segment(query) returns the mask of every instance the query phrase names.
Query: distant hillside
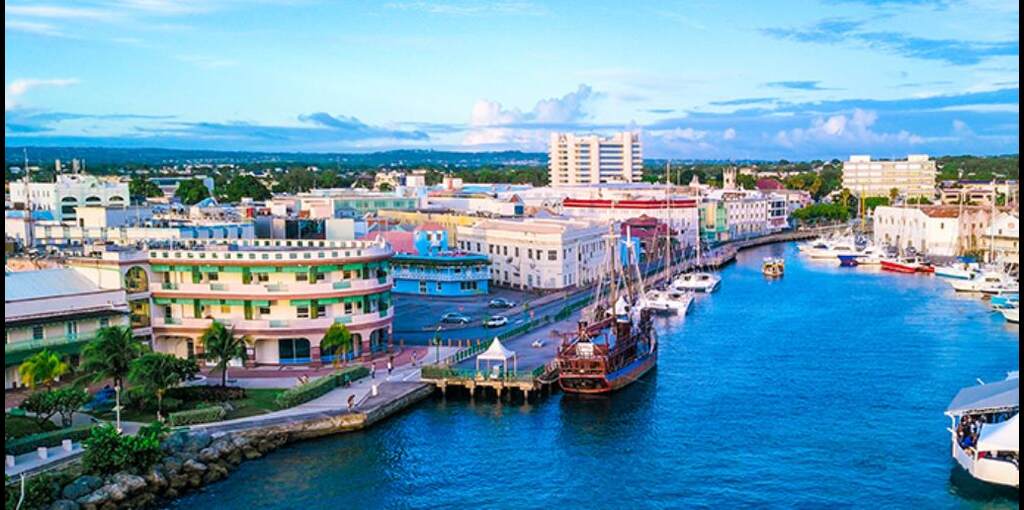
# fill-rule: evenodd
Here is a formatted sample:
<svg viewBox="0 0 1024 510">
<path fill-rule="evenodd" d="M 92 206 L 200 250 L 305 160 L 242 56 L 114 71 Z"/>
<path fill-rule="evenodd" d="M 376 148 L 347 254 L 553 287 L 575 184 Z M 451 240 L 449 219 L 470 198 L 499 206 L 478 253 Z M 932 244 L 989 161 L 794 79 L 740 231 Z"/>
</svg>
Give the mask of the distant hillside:
<svg viewBox="0 0 1024 510">
<path fill-rule="evenodd" d="M 420 150 L 396 150 L 366 153 L 286 153 L 164 149 L 154 148 L 131 149 L 94 147 L 27 147 L 29 162 L 45 167 L 52 164 L 53 160 L 69 161 L 74 158 L 85 159 L 89 165 L 126 165 L 145 166 L 167 164 L 199 163 L 222 164 L 226 163 L 245 164 L 261 163 L 304 164 L 328 167 L 336 165 L 347 167 L 414 166 L 419 165 L 461 167 L 520 165 L 546 165 L 547 155 L 543 153 L 531 153 L 519 151 L 485 152 L 467 152 Z M 24 158 L 23 147 L 5 147 L 5 166 L 21 165 Z"/>
</svg>

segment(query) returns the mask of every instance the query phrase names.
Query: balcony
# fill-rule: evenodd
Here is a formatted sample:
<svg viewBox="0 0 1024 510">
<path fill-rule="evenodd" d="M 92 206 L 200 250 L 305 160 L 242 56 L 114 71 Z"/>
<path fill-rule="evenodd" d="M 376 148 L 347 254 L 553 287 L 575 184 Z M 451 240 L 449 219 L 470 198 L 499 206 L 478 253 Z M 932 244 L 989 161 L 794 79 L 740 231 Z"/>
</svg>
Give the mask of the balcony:
<svg viewBox="0 0 1024 510">
<path fill-rule="evenodd" d="M 240 318 L 217 318 L 222 322 L 231 324 L 237 334 L 259 334 L 268 330 L 282 330 L 282 334 L 293 329 L 309 330 L 325 330 L 335 323 L 344 324 L 350 328 L 358 328 L 363 325 L 369 324 L 393 317 L 393 306 L 386 310 L 350 315 L 319 317 L 314 319 L 308 318 L 274 318 L 247 320 Z M 166 332 L 173 332 L 177 330 L 204 330 L 212 323 L 214 319 L 198 318 L 154 318 L 153 323 L 154 328 Z"/>
<path fill-rule="evenodd" d="M 392 281 L 389 276 L 370 279 L 342 280 L 332 282 L 254 283 L 246 284 L 239 282 L 189 283 L 163 283 L 157 294 L 161 297 L 192 296 L 205 296 L 216 297 L 220 295 L 242 296 L 252 299 L 276 299 L 281 294 L 287 294 L 291 296 L 348 294 L 371 293 L 386 291 L 391 287 Z"/>
<path fill-rule="evenodd" d="M 393 278 L 407 280 L 441 281 L 448 282 L 454 282 L 478 280 L 489 280 L 491 277 L 491 270 L 477 271 L 464 271 L 459 273 L 427 271 L 396 269 L 392 269 Z"/>
</svg>

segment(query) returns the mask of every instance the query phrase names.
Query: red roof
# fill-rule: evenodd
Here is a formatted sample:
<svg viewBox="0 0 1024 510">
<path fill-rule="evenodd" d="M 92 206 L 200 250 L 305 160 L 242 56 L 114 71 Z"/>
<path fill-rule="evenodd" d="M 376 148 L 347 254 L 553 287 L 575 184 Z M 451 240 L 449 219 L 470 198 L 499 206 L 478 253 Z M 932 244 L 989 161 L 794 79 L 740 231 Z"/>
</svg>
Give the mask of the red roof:
<svg viewBox="0 0 1024 510">
<path fill-rule="evenodd" d="M 784 189 L 784 185 L 776 179 L 770 178 L 762 178 L 757 180 L 756 184 L 757 190 L 780 190 Z"/>
<path fill-rule="evenodd" d="M 396 253 L 415 254 L 416 252 L 414 240 L 414 232 L 395 230 L 393 231 L 371 232 L 363 236 L 361 240 L 375 240 L 381 237 L 388 242 Z"/>
</svg>

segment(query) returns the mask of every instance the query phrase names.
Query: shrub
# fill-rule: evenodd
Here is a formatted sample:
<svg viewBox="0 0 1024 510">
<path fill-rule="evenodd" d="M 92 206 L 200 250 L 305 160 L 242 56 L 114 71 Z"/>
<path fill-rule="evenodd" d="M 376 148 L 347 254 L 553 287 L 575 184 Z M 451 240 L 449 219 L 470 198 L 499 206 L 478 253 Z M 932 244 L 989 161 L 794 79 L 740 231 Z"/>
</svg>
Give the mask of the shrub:
<svg viewBox="0 0 1024 510">
<path fill-rule="evenodd" d="M 66 472 L 58 472 L 56 473 L 45 473 L 26 479 L 25 484 L 25 496 L 19 507 L 25 509 L 46 508 L 54 501 L 60 498 L 60 491 L 63 486 L 72 481 L 73 476 Z M 14 510 L 18 507 L 21 497 L 20 482 L 12 482 L 5 476 L 5 510 Z"/>
<path fill-rule="evenodd" d="M 276 400 L 276 404 L 282 408 L 293 407 L 320 397 L 348 381 L 351 382 L 369 375 L 369 369 L 361 365 L 344 368 L 310 383 L 292 388 L 280 394 Z"/>
<path fill-rule="evenodd" d="M 158 410 L 159 402 L 156 396 L 150 391 L 145 388 L 139 387 L 134 387 L 127 391 L 123 404 L 126 406 L 136 410 L 150 413 L 154 413 Z M 163 410 L 169 412 L 181 409 L 183 403 L 180 399 L 164 397 L 163 402 Z"/>
<path fill-rule="evenodd" d="M 186 402 L 221 402 L 233 400 L 238 400 L 246 398 L 246 393 L 245 388 L 229 386 L 183 386 L 169 389 L 165 398 L 174 398 Z M 165 407 L 167 407 L 167 403 L 165 399 Z"/>
<path fill-rule="evenodd" d="M 5 441 L 5 454 L 18 455 L 34 451 L 39 447 L 53 447 L 61 445 L 63 439 L 69 439 L 80 442 L 89 437 L 93 425 L 81 425 L 62 429 L 34 434 L 11 440 Z"/>
<path fill-rule="evenodd" d="M 209 406 L 188 410 L 171 413 L 168 418 L 168 421 L 171 426 L 183 426 L 213 422 L 222 420 L 226 414 L 226 410 L 220 406 Z"/>
<path fill-rule="evenodd" d="M 82 460 L 86 471 L 96 474 L 111 474 L 123 471 L 141 473 L 160 460 L 162 453 L 160 446 L 161 428 L 145 427 L 135 436 L 126 435 L 119 432 L 110 424 L 94 427 L 85 442 L 85 453 Z"/>
</svg>

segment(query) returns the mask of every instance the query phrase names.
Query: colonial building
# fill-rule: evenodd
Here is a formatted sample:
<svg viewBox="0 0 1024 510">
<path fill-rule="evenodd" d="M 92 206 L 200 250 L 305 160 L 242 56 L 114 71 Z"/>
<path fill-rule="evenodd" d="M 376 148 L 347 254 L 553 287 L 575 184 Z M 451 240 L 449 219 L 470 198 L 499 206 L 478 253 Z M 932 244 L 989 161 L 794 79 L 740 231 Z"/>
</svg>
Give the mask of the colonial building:
<svg viewBox="0 0 1024 510">
<path fill-rule="evenodd" d="M 126 207 L 129 203 L 129 183 L 111 179 L 102 179 L 93 175 L 81 174 L 58 174 L 54 182 L 35 182 L 15 181 L 10 183 L 10 199 L 14 208 L 19 209 L 45 210 L 52 211 L 57 221 L 76 221 L 76 208 L 81 205 L 112 207 Z"/>
<path fill-rule="evenodd" d="M 395 252 L 391 262 L 394 292 L 398 293 L 452 297 L 488 294 L 491 275 L 489 259 L 483 255 L 454 250 L 450 247 L 448 232 L 441 225 L 427 223 L 410 229 L 400 227 L 367 234 L 366 240 L 384 239 Z"/>
<path fill-rule="evenodd" d="M 1019 264 L 1019 211 L 1013 210 L 1000 212 L 985 232 L 984 244 L 992 260 L 1012 262 Z"/>
<path fill-rule="evenodd" d="M 876 244 L 901 248 L 912 248 L 919 252 L 939 256 L 956 256 L 983 250 L 985 238 L 991 219 L 990 208 L 972 207 L 943 206 L 905 207 L 878 206 L 874 212 L 874 240 Z"/>
<path fill-rule="evenodd" d="M 523 220 L 508 220 L 494 219 L 484 220 L 471 227 L 458 227 L 458 247 L 462 250 L 486 255 L 491 261 L 491 280 L 493 284 L 522 289 L 553 290 L 586 285 L 596 281 L 599 276 L 606 249 L 604 236 L 609 233 L 607 227 L 577 220 L 532 218 Z"/>
<path fill-rule="evenodd" d="M 129 310 L 124 290 L 102 288 L 75 270 L 63 268 L 16 272 L 5 272 L 5 389 L 21 386 L 18 368 L 23 361 L 45 349 L 65 357 L 73 366 L 76 362 L 83 346 L 95 337 L 97 331 L 103 327 L 129 324 Z"/>
</svg>

